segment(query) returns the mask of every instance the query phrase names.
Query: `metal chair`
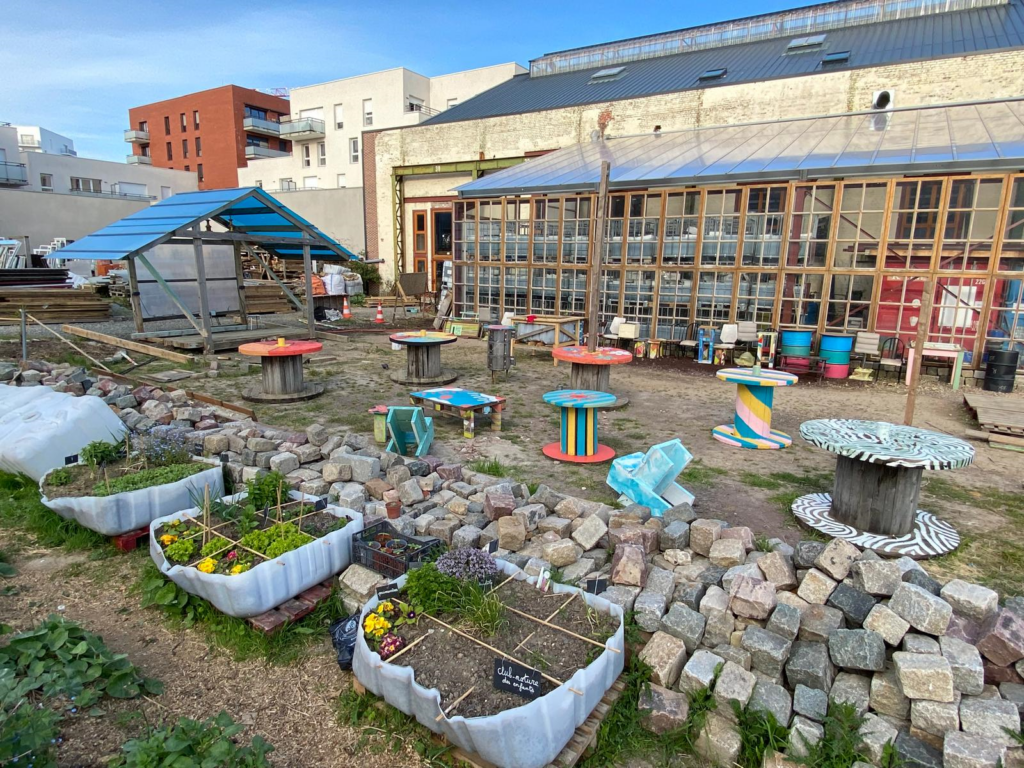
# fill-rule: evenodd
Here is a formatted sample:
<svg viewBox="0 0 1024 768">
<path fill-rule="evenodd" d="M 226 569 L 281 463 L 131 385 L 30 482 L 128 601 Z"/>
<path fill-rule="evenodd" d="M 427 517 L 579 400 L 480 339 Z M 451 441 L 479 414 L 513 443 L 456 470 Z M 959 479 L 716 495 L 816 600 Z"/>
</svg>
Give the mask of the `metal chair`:
<svg viewBox="0 0 1024 768">
<path fill-rule="evenodd" d="M 739 330 L 738 324 L 724 324 L 721 329 L 718 340 L 716 343 L 716 349 L 721 350 L 729 355 L 730 361 L 734 361 L 734 352 L 737 345 Z"/>
<path fill-rule="evenodd" d="M 899 337 L 886 337 L 881 344 L 876 369 L 875 383 L 877 383 L 883 370 L 887 372 L 896 371 L 898 381 L 902 380 L 906 363 L 906 345 Z"/>
<path fill-rule="evenodd" d="M 859 359 L 865 364 L 872 362 L 877 362 L 880 356 L 880 347 L 881 339 L 880 334 L 876 332 L 858 331 L 855 337 L 854 347 L 851 354 L 851 361 Z"/>
</svg>

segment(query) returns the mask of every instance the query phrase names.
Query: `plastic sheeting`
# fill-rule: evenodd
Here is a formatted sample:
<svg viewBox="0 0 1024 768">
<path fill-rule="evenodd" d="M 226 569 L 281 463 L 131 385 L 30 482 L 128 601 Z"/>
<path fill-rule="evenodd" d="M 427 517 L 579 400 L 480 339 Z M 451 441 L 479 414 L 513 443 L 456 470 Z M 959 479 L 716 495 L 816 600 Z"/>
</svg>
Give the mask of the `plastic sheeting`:
<svg viewBox="0 0 1024 768">
<path fill-rule="evenodd" d="M 41 500 L 44 505 L 66 519 L 74 520 L 85 527 L 107 536 L 112 536 L 140 529 L 150 524 L 157 517 L 170 514 L 185 507 L 191 506 L 196 498 L 202 498 L 205 488 L 209 486 L 211 497 L 218 497 L 224 492 L 222 467 L 218 465 L 172 483 L 101 497 L 71 497 L 48 499 L 44 494 Z M 40 482 L 41 493 L 45 476 Z"/>
<path fill-rule="evenodd" d="M 624 634 L 621 608 L 597 596 L 581 593 L 587 604 L 602 612 L 609 612 L 620 619 L 619 629 L 607 642 L 607 647 L 619 649 L 619 654 L 606 650 L 584 669 L 579 670 L 559 688 L 524 705 L 492 716 L 468 718 L 457 716 L 435 721 L 441 710 L 438 689 L 427 689 L 416 683 L 413 667 L 387 664 L 367 645 L 362 628 L 362 618 L 379 604 L 377 598 L 372 598 L 363 609 L 353 663 L 353 670 L 358 680 L 368 689 L 436 733 L 442 733 L 453 743 L 502 768 L 541 768 L 553 760 L 570 740 L 575 730 L 588 717 L 623 670 L 624 660 Z M 498 565 L 505 575 L 518 574 L 518 578 L 535 585 L 536 580 L 509 563 L 499 560 Z M 560 584 L 552 584 L 554 591 L 568 594 L 580 590 Z M 570 688 L 581 691 L 582 695 L 571 693 Z M 404 585 L 404 576 L 397 581 Z"/>
<path fill-rule="evenodd" d="M 150 524 L 150 554 L 162 573 L 184 590 L 207 600 L 222 612 L 230 616 L 244 618 L 258 615 L 278 606 L 302 592 L 347 568 L 351 562 L 351 537 L 363 529 L 363 515 L 348 508 L 329 506 L 325 510 L 337 517 L 350 517 L 352 521 L 343 528 L 237 575 L 206 574 L 193 567 L 171 564 L 165 558 L 155 533 L 163 522 L 186 516 L 199 517 L 200 509 L 192 508 L 156 519 Z M 317 497 L 292 491 L 289 497 L 316 503 Z M 228 503 L 246 499 L 247 493 L 241 493 L 224 498 Z"/>
<path fill-rule="evenodd" d="M 47 387 L 15 387 L 0 384 L 0 469 L 16 474 L 22 473 L 38 482 L 49 470 L 77 462 L 78 452 L 92 441 L 120 442 L 127 428 L 102 399 L 91 396 L 78 397 L 65 393 L 55 392 Z"/>
</svg>

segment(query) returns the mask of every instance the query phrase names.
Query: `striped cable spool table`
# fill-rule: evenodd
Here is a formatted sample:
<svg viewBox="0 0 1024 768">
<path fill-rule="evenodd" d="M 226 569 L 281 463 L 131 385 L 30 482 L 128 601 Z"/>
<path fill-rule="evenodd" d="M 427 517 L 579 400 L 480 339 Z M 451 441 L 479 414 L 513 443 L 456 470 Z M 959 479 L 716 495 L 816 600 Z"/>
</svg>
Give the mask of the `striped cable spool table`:
<svg viewBox="0 0 1024 768">
<path fill-rule="evenodd" d="M 773 395 L 775 388 L 789 386 L 797 383 L 798 377 L 794 374 L 776 370 L 762 370 L 758 372 L 745 368 L 727 368 L 718 371 L 716 375 L 721 380 L 737 384 L 736 410 L 734 423 L 715 427 L 712 432 L 714 438 L 728 445 L 751 449 L 773 450 L 788 447 L 793 439 L 787 434 L 771 429 Z"/>
<path fill-rule="evenodd" d="M 598 432 L 597 409 L 611 407 L 616 401 L 616 397 L 609 393 L 587 390 L 559 390 L 546 393 L 543 397 L 546 403 L 560 407 L 561 419 L 560 441 L 546 445 L 541 449 L 545 455 L 556 460 L 578 463 L 598 463 L 610 460 L 616 455 L 613 449 L 598 443 Z"/>
</svg>

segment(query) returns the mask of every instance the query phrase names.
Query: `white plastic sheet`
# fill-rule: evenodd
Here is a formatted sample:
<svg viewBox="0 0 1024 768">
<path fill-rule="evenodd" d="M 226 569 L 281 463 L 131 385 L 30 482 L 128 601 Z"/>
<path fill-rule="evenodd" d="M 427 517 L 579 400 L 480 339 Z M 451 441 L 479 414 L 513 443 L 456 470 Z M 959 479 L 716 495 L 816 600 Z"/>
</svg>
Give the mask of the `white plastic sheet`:
<svg viewBox="0 0 1024 768">
<path fill-rule="evenodd" d="M 194 503 L 194 499 L 203 497 L 205 489 L 209 485 L 211 498 L 217 498 L 224 493 L 222 467 L 218 464 L 208 469 L 171 483 L 100 497 L 70 497 L 50 499 L 43 494 L 41 502 L 62 517 L 74 520 L 83 526 L 107 536 L 112 536 L 140 529 L 150 524 L 155 518 L 173 513 Z M 41 493 L 46 476 L 40 482 Z"/>
<path fill-rule="evenodd" d="M 0 384 L 0 469 L 13 473 L 22 473 L 38 482 L 48 470 L 76 462 L 78 452 L 92 441 L 120 442 L 126 431 L 124 424 L 100 398 L 89 396 L 78 397 L 65 393 L 58 393 L 44 386 L 18 387 Z"/>
<path fill-rule="evenodd" d="M 202 514 L 198 508 L 190 508 L 154 520 L 150 526 L 150 555 L 162 572 L 184 590 L 207 600 L 222 612 L 230 616 L 243 618 L 260 615 L 347 568 L 351 562 L 351 537 L 363 529 L 363 515 L 348 508 L 329 506 L 325 510 L 336 517 L 347 517 L 352 520 L 344 527 L 301 547 L 264 562 L 239 575 L 208 574 L 191 567 L 168 563 L 156 536 L 157 529 L 165 522 L 186 516 L 197 518 Z M 289 497 L 315 503 L 318 497 L 292 491 Z M 227 503 L 246 499 L 246 492 L 224 498 Z"/>
<path fill-rule="evenodd" d="M 607 642 L 608 648 L 618 648 L 619 653 L 606 650 L 584 669 L 579 670 L 559 688 L 524 705 L 492 716 L 468 718 L 457 716 L 435 721 L 441 712 L 439 692 L 433 688 L 427 689 L 416 683 L 414 669 L 381 661 L 379 654 L 369 648 L 363 635 L 362 618 L 380 602 L 374 597 L 364 606 L 353 661 L 353 673 L 366 688 L 435 733 L 442 733 L 453 743 L 502 768 L 541 768 L 553 760 L 571 739 L 576 728 L 583 723 L 621 673 L 624 665 L 624 634 L 621 608 L 597 596 L 582 593 L 587 604 L 602 612 L 610 613 L 620 619 L 617 631 Z M 509 563 L 499 560 L 498 564 L 504 575 L 518 574 L 518 578 L 535 585 L 536 580 Z M 554 591 L 568 594 L 580 590 L 560 584 L 552 584 Z M 582 695 L 573 694 L 570 688 L 580 691 Z M 404 585 L 405 575 L 397 582 Z M 481 683 L 491 685 L 489 678 Z"/>
</svg>

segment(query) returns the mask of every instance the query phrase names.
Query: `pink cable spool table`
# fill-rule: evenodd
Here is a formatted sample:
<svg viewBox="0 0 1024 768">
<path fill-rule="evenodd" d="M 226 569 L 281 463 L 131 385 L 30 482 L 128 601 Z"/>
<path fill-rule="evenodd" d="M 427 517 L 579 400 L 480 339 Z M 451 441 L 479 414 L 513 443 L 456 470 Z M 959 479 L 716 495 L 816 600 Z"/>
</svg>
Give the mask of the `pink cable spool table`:
<svg viewBox="0 0 1024 768">
<path fill-rule="evenodd" d="M 322 344 L 316 341 L 279 339 L 275 340 L 255 342 L 239 345 L 239 354 L 261 358 L 262 383 L 248 388 L 243 392 L 243 398 L 251 402 L 280 403 L 312 399 L 324 393 L 323 385 L 303 382 L 303 355 L 318 353 L 322 350 Z"/>
<path fill-rule="evenodd" d="M 776 370 L 756 370 L 745 368 L 725 368 L 715 373 L 718 379 L 737 384 L 737 393 L 734 423 L 715 427 L 712 431 L 714 438 L 728 445 L 750 449 L 773 450 L 788 447 L 793 439 L 787 434 L 771 429 L 771 421 L 774 390 L 778 387 L 792 386 L 798 382 L 798 377 L 794 374 Z"/>
<path fill-rule="evenodd" d="M 423 331 L 394 332 L 389 338 L 393 343 L 405 346 L 407 355 L 405 372 L 396 371 L 390 374 L 391 380 L 399 384 L 423 386 L 437 386 L 452 383 L 459 377 L 453 370 L 442 368 L 440 350 L 441 346 L 456 342 L 459 338 L 454 334 L 438 331 Z"/>
<path fill-rule="evenodd" d="M 590 391 L 610 392 L 610 366 L 631 363 L 633 358 L 632 352 L 612 347 L 599 347 L 593 352 L 589 352 L 587 346 L 568 346 L 553 348 L 552 357 L 557 360 L 570 362 L 570 386 L 574 389 Z M 613 404 L 605 407 L 617 408 L 628 403 L 626 398 L 618 396 Z"/>
</svg>

